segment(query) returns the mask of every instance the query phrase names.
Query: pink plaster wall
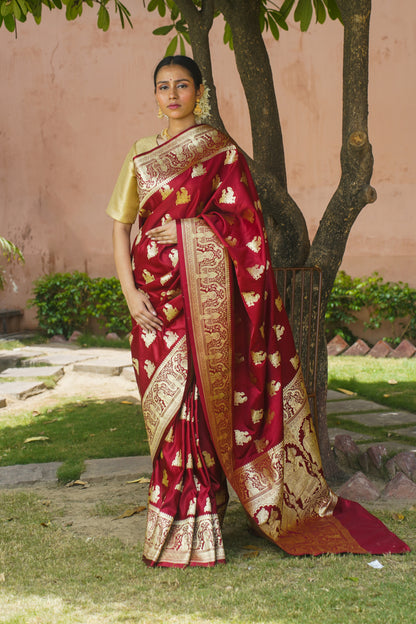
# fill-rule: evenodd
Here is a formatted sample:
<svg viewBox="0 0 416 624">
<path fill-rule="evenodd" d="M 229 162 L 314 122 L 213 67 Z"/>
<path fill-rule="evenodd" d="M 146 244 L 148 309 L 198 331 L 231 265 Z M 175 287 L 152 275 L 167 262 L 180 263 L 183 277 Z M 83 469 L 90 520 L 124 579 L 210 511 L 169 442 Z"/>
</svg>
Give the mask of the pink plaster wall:
<svg viewBox="0 0 416 624">
<path fill-rule="evenodd" d="M 3 84 L 0 102 L 0 233 L 18 244 L 24 251 L 27 265 L 7 269 L 14 282 L 0 296 L 0 307 L 25 306 L 34 279 L 46 272 L 84 270 L 93 276 L 114 274 L 111 246 L 111 221 L 103 214 L 125 154 L 135 139 L 161 129 L 152 92 L 152 69 L 164 52 L 165 40 L 151 35 L 153 29 L 165 22 L 136 4 L 133 30 L 122 31 L 115 17 L 108 33 L 96 29 L 94 12 L 87 10 L 80 20 L 68 24 L 60 12 L 45 12 L 41 26 L 28 22 L 20 26 L 18 39 L 2 28 L 0 32 L 0 48 L 3 70 Z M 416 6 L 413 0 L 402 0 L 400 14 L 392 17 L 389 0 L 373 2 L 370 83 L 370 135 L 375 157 L 373 183 L 378 192 L 378 201 L 365 209 L 354 226 L 342 266 L 353 275 L 367 275 L 377 269 L 386 279 L 407 281 L 416 287 L 415 260 L 416 214 L 414 209 L 416 149 L 414 114 L 416 62 Z M 339 179 L 340 169 L 342 27 L 330 22 L 301 35 L 296 25 L 276 43 L 267 38 L 274 73 L 284 135 L 290 191 L 303 210 L 312 236 Z M 221 24 L 212 32 L 214 72 L 223 116 L 231 135 L 250 152 L 248 115 L 232 53 L 223 47 Z M 34 326 L 34 310 L 25 311 L 25 327 Z"/>
</svg>

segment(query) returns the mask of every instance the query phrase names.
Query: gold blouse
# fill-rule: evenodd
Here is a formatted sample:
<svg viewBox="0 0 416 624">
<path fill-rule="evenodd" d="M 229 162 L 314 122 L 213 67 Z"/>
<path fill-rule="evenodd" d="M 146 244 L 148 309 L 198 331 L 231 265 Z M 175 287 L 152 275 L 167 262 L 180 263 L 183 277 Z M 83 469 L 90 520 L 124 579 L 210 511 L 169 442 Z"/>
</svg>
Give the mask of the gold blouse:
<svg viewBox="0 0 416 624">
<path fill-rule="evenodd" d="M 135 142 L 126 157 L 119 175 L 106 211 L 110 217 L 120 222 L 134 224 L 139 210 L 139 200 L 137 192 L 137 185 L 133 160 L 135 156 L 148 151 L 158 146 L 157 135 L 152 136 L 143 138 Z"/>
</svg>

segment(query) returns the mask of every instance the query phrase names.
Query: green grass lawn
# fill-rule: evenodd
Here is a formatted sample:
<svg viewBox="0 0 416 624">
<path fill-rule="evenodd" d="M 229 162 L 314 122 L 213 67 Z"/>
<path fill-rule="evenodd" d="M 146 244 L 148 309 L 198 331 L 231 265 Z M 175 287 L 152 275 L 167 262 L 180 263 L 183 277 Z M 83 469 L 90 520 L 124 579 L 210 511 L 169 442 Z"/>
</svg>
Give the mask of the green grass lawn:
<svg viewBox="0 0 416 624">
<path fill-rule="evenodd" d="M 244 516 L 238 503 L 231 503 L 224 526 L 224 540 L 228 564 L 209 568 L 167 569 L 147 569 L 141 561 L 141 544 L 131 548 L 115 539 L 80 537 L 53 520 L 56 511 L 39 499 L 35 492 L 5 492 L 0 492 L 0 576 L 0 622 L 7 624 L 151 624 L 312 624 L 378 624 L 382 622 L 401 624 L 414 621 L 414 582 L 416 567 L 416 554 L 375 556 L 371 555 L 329 555 L 317 557 L 290 557 L 273 545 L 248 533 Z M 400 513 L 385 512 L 376 514 L 415 549 L 416 509 L 408 509 Z M 377 571 L 367 564 L 377 558 L 384 567 Z"/>
<path fill-rule="evenodd" d="M 328 370 L 328 382 L 329 388 L 336 390 L 341 388 L 355 392 L 359 396 L 397 410 L 405 410 L 416 414 L 416 358 L 406 359 L 378 359 L 370 357 L 354 357 L 339 356 L 329 357 Z"/>
<path fill-rule="evenodd" d="M 140 455 L 149 453 L 146 433 L 140 407 L 129 402 L 109 401 L 79 400 L 61 405 L 40 413 L 23 411 L 20 415 L 9 418 L 0 412 L 0 465 L 9 465 L 56 461 L 65 462 L 59 472 L 59 478 L 64 482 L 80 477 L 86 459 Z M 404 360 L 351 357 L 330 357 L 329 362 L 329 387 L 333 389 L 346 389 L 394 409 L 403 409 L 416 413 L 416 359 Z M 387 430 L 371 428 L 372 435 L 379 435 L 380 442 L 392 434 Z M 342 416 L 328 416 L 328 423 L 332 426 L 339 426 Z M 361 430 L 363 426 L 352 423 L 350 428 Z M 27 442 L 31 438 L 47 438 Z"/>
<path fill-rule="evenodd" d="M 144 455 L 149 453 L 147 438 L 140 406 L 129 401 L 80 400 L 76 402 L 63 404 L 39 413 L 26 413 L 21 416 L 0 420 L 0 465 L 10 465 L 57 461 L 65 462 L 57 474 L 63 482 L 78 478 L 83 469 L 84 460 L 89 459 Z"/>
<path fill-rule="evenodd" d="M 309 624 L 314 621 L 323 624 L 378 624 L 382 622 L 401 624 L 415 621 L 413 602 L 416 556 L 413 552 L 403 555 L 330 555 L 318 557 L 290 557 L 273 545 L 248 533 L 244 515 L 238 502 L 231 503 L 224 526 L 224 540 L 228 564 L 213 568 L 169 569 L 147 569 L 141 561 L 141 543 L 132 548 L 114 538 L 87 538 L 76 535 L 57 521 L 60 510 L 44 503 L 35 490 L 0 490 L 0 624 Z M 60 460 L 65 462 L 61 476 L 64 481 L 78 476 L 85 459 L 148 454 L 145 429 L 139 407 L 131 402 L 79 400 L 59 405 L 39 414 L 27 411 L 18 416 L 0 418 L 0 465 Z M 330 387 L 348 389 L 390 407 L 415 411 L 416 360 L 375 360 L 368 358 L 330 358 Z M 414 550 L 416 546 L 416 507 L 407 505 L 400 511 L 377 510 L 376 514 Z M 377 558 L 385 567 L 376 571 L 367 564 Z M 37 437 L 48 439 L 29 442 L 25 440 Z M 97 499 L 97 515 L 103 512 Z"/>
</svg>

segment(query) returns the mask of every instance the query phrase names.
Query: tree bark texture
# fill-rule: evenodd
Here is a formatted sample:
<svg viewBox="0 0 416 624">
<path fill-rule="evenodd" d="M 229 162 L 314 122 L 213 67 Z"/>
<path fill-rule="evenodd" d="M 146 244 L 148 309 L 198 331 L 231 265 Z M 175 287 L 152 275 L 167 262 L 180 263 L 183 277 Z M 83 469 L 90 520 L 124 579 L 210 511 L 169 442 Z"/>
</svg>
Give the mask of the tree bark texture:
<svg viewBox="0 0 416 624">
<path fill-rule="evenodd" d="M 281 266 L 301 266 L 305 262 L 309 249 L 309 239 L 305 219 L 300 209 L 288 193 L 283 139 L 271 66 L 260 28 L 259 22 L 260 0 L 217 0 L 216 6 L 222 13 L 231 28 L 236 62 L 249 108 L 253 148 L 253 158 L 248 160 L 260 197 L 270 238 L 270 245 L 273 264 Z"/>
<path fill-rule="evenodd" d="M 326 416 L 327 374 L 327 355 L 324 331 L 325 312 L 334 281 L 342 260 L 351 228 L 363 207 L 376 200 L 376 193 L 370 184 L 373 166 L 372 150 L 368 137 L 368 53 L 371 0 L 337 0 L 344 26 L 343 89 L 343 114 L 340 182 L 325 211 L 314 239 L 310 246 L 305 220 L 299 208 L 287 192 L 284 148 L 273 78 L 268 55 L 259 26 L 259 12 L 262 0 L 215 0 L 215 9 L 221 12 L 231 27 L 236 61 L 249 108 L 253 146 L 253 158 L 248 160 L 261 200 L 268 232 L 273 264 L 280 267 L 297 266 L 320 267 L 323 276 L 322 301 L 320 316 L 320 342 L 317 381 L 318 416 L 317 430 L 325 474 L 329 480 L 340 475 L 330 447 Z M 192 0 L 177 0 L 177 4 L 188 24 L 194 55 L 211 89 L 212 123 L 224 131 L 224 126 L 219 114 L 213 81 L 208 37 L 214 14 L 214 0 L 202 0 L 201 8 L 197 8 Z M 310 362 L 302 361 L 304 368 L 310 366 Z M 290 288 L 297 288 L 296 282 Z"/>
<path fill-rule="evenodd" d="M 344 26 L 343 87 L 343 115 L 340 182 L 324 214 L 310 250 L 306 265 L 320 267 L 323 273 L 322 305 L 320 322 L 321 330 L 321 340 L 318 361 L 317 391 L 319 416 L 318 423 L 318 435 L 325 472 L 328 478 L 337 477 L 338 470 L 329 443 L 326 415 L 327 368 L 327 354 L 324 333 L 326 307 L 337 272 L 341 264 L 349 234 L 354 223 L 363 208 L 376 200 L 376 192 L 370 185 L 373 168 L 373 159 L 372 150 L 368 137 L 368 70 L 369 28 L 371 9 L 371 0 L 338 0 L 337 4 L 341 12 Z"/>
<path fill-rule="evenodd" d="M 200 10 L 196 7 L 192 0 L 175 0 L 177 5 L 188 25 L 191 44 L 194 59 L 198 65 L 209 89 L 211 112 L 211 124 L 226 134 L 225 127 L 219 111 L 215 84 L 213 79 L 211 53 L 210 54 L 209 33 L 213 24 L 215 9 L 214 4 L 214 0 L 203 0 Z"/>
</svg>

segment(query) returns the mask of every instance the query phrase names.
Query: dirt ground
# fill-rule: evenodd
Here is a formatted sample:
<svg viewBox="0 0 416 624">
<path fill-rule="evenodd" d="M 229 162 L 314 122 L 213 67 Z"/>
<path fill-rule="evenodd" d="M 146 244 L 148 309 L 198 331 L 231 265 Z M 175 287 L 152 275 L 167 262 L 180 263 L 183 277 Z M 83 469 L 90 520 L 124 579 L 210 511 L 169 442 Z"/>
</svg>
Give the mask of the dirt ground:
<svg viewBox="0 0 416 624">
<path fill-rule="evenodd" d="M 52 521 L 77 535 L 90 539 L 105 537 L 115 537 L 129 544 L 143 543 L 145 528 L 148 483 L 131 483 L 118 479 L 110 479 L 103 481 L 90 483 L 86 485 L 44 487 L 40 484 L 30 488 L 48 508 Z M 139 396 L 136 382 L 123 376 L 110 376 L 74 372 L 68 369 L 54 388 L 28 398 L 23 401 L 17 400 L 7 405 L 7 417 L 27 412 L 51 408 L 63 401 L 90 398 L 102 400 L 119 398 L 139 401 Z M 145 508 L 130 517 L 115 519 L 125 512 L 137 508 Z"/>
<path fill-rule="evenodd" d="M 111 537 L 117 538 L 129 545 L 143 544 L 145 532 L 148 482 L 132 483 L 118 479 L 107 479 L 102 481 L 77 485 L 45 487 L 39 484 L 30 488 L 48 509 L 51 521 L 77 536 L 87 540 Z M 54 388 L 22 401 L 16 401 L 7 408 L 8 415 L 46 408 L 51 408 L 62 401 L 83 398 L 109 399 L 120 398 L 138 401 L 139 396 L 136 383 L 123 376 L 108 377 L 103 375 L 78 373 L 68 370 Z M 374 513 L 378 510 L 394 509 L 407 507 L 404 501 L 378 501 L 373 504 L 366 503 L 365 507 Z M 119 518 L 133 510 L 137 512 L 127 517 Z M 234 504 L 238 504 L 234 493 L 231 498 Z"/>
<path fill-rule="evenodd" d="M 86 398 L 105 399 L 128 398 L 135 401 L 139 401 L 139 396 L 136 382 L 123 375 L 117 376 L 108 376 L 99 374 L 75 372 L 69 369 L 59 380 L 54 388 L 40 393 L 22 400 L 13 400 L 8 403 L 7 408 L 0 410 L 0 421 L 3 414 L 8 416 L 20 414 L 24 412 L 37 411 L 50 408 L 62 402 L 79 398 L 86 399 Z"/>
<path fill-rule="evenodd" d="M 142 544 L 144 540 L 146 520 L 146 511 L 148 483 L 130 483 L 116 479 L 109 479 L 101 482 L 82 485 L 45 487 L 35 486 L 29 489 L 38 496 L 41 501 L 47 508 L 51 522 L 78 536 L 88 540 L 103 538 L 117 538 L 126 544 L 133 545 Z M 137 511 L 132 515 L 122 518 L 120 516 L 131 513 Z"/>
</svg>

